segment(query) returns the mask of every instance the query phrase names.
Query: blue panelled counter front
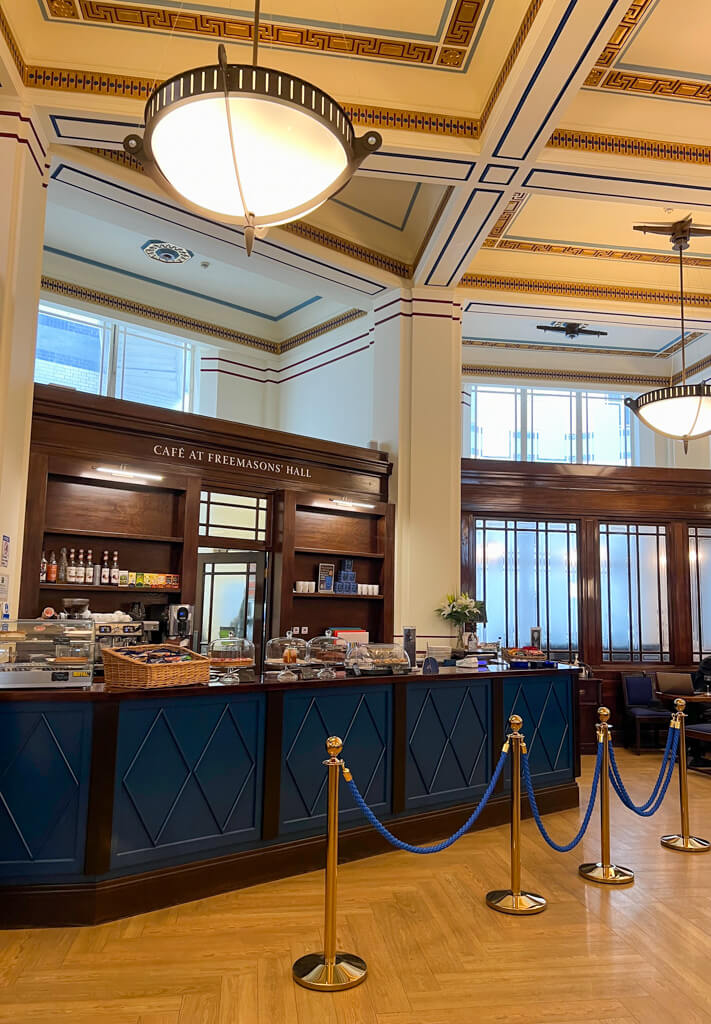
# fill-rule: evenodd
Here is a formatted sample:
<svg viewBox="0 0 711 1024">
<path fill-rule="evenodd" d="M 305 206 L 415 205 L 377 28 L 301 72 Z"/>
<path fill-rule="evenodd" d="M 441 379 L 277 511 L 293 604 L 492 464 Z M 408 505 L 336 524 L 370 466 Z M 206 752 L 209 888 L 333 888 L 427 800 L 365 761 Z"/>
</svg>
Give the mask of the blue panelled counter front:
<svg viewBox="0 0 711 1024">
<path fill-rule="evenodd" d="M 542 811 L 577 806 L 574 691 L 578 671 L 568 667 L 523 671 L 493 667 L 488 670 L 324 681 L 191 687 L 108 693 L 98 685 L 87 691 L 0 691 L 0 927 L 95 923 L 323 866 L 326 808 L 325 738 L 333 733 L 344 738 L 344 757 L 370 806 L 403 840 L 429 842 L 455 831 L 487 786 L 512 713 L 521 714 Z M 347 860 L 384 851 L 384 841 L 363 821 L 344 787 L 341 793 L 341 856 Z M 509 777 L 503 778 L 478 826 L 507 821 Z"/>
</svg>

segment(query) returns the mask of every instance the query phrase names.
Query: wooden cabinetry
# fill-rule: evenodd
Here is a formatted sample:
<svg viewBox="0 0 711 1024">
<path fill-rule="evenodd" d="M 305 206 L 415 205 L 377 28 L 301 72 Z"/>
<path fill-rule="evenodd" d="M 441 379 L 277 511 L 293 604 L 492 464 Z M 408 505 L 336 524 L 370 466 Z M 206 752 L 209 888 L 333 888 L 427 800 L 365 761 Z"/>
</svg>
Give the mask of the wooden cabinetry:
<svg viewBox="0 0 711 1024">
<path fill-rule="evenodd" d="M 598 721 L 597 711 L 602 702 L 602 680 L 598 678 L 590 678 L 584 679 L 579 676 L 576 686 L 577 702 L 577 713 L 576 717 L 578 737 L 578 748 L 581 754 L 597 754 L 597 744 L 595 726 Z"/>
<path fill-rule="evenodd" d="M 373 642 L 391 642 L 393 635 L 393 546 L 394 506 L 380 502 L 368 502 L 369 507 L 343 506 L 330 497 L 302 492 L 281 492 L 277 504 L 277 546 L 275 556 L 275 604 L 279 617 L 272 627 L 280 633 L 296 627 L 305 639 L 322 634 L 330 627 L 351 626 L 367 630 Z M 296 581 L 313 581 L 318 586 L 319 563 L 332 563 L 338 573 L 342 559 L 351 559 L 358 583 L 378 585 L 377 595 L 295 593 Z"/>
<path fill-rule="evenodd" d="M 20 615 L 33 618 L 49 605 L 61 611 L 63 599 L 87 594 L 92 611 L 105 612 L 127 607 L 134 601 L 157 604 L 194 600 L 196 563 L 195 511 L 199 497 L 199 483 L 191 478 L 164 475 L 160 480 L 142 483 L 112 479 L 85 460 L 32 453 L 29 477 L 20 604 Z M 92 550 L 94 563 L 101 563 L 102 551 L 118 552 L 120 568 L 137 572 L 180 576 L 180 586 L 126 587 L 69 583 L 39 583 L 39 567 L 42 549 L 49 555 L 52 550 L 59 559 L 61 547 Z"/>
</svg>

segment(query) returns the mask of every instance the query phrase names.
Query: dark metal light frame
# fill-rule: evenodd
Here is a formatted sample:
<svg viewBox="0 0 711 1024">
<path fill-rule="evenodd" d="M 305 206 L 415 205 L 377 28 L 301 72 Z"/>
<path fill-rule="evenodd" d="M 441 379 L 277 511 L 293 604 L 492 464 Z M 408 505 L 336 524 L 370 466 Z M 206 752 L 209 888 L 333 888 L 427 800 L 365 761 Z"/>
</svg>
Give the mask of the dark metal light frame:
<svg viewBox="0 0 711 1024">
<path fill-rule="evenodd" d="M 227 64 L 224 46 L 220 45 L 217 64 L 192 69 L 174 76 L 155 88 L 145 105 L 145 135 L 129 134 L 122 143 L 126 152 L 140 161 L 151 177 L 168 193 L 189 209 L 215 220 L 255 228 L 264 228 L 298 218 L 340 191 L 349 181 L 364 159 L 381 147 L 382 137 L 377 131 L 368 131 L 361 137 L 356 136 L 351 120 L 343 107 L 321 89 L 293 75 L 253 64 Z M 164 175 L 152 151 L 151 142 L 156 126 L 169 111 L 205 96 L 219 96 L 228 101 L 230 96 L 254 97 L 301 111 L 327 127 L 342 146 L 346 157 L 346 167 L 329 187 L 296 208 L 286 209 L 265 217 L 247 212 L 247 216 L 222 215 L 192 202 L 176 189 Z M 237 165 L 239 155 L 232 152 Z"/>
</svg>

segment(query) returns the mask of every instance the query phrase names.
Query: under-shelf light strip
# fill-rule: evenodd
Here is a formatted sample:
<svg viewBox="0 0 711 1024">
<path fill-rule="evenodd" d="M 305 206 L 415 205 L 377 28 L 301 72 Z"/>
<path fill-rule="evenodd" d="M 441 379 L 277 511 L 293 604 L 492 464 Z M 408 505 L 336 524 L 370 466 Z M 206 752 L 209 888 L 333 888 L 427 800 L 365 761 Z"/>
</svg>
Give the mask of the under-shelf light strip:
<svg viewBox="0 0 711 1024">
<path fill-rule="evenodd" d="M 131 479 L 154 480 L 159 481 L 163 479 L 163 475 L 154 474 L 141 471 L 132 471 L 107 467 L 103 466 L 97 466 L 96 471 L 101 473 L 105 473 L 122 478 Z"/>
</svg>

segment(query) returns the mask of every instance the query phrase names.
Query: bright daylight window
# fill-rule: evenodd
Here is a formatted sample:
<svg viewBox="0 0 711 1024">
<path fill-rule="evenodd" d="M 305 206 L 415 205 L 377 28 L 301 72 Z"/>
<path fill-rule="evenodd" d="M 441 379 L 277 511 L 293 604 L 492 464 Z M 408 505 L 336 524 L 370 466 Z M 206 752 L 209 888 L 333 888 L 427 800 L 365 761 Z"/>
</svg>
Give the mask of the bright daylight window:
<svg viewBox="0 0 711 1024">
<path fill-rule="evenodd" d="M 168 409 L 191 411 L 197 408 L 198 354 L 202 346 L 191 341 L 105 317 L 84 314 L 42 302 L 38 319 L 35 382 L 60 385 L 86 392 L 138 402 Z"/>
<path fill-rule="evenodd" d="M 613 465 L 631 465 L 630 416 L 621 394 L 569 389 L 524 387 L 513 385 L 474 384 L 472 388 L 471 457 L 478 458 L 546 462 L 589 463 Z"/>
</svg>

